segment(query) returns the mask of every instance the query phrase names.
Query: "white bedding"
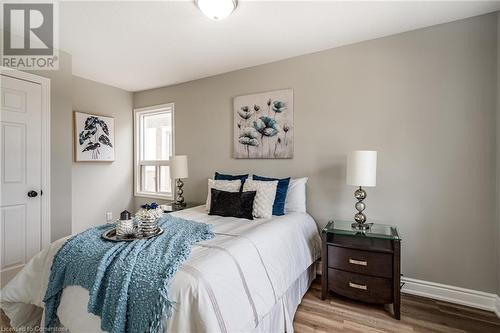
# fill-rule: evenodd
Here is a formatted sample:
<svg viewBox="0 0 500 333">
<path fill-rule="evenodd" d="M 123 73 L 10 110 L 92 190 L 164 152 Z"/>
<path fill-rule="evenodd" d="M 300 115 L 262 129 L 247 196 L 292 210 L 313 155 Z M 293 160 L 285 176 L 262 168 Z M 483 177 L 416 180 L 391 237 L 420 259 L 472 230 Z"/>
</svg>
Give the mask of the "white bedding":
<svg viewBox="0 0 500 333">
<path fill-rule="evenodd" d="M 191 220 L 214 224 L 215 239 L 199 243 L 193 247 L 192 254 L 175 276 L 170 287 L 170 297 L 177 302 L 173 315 L 170 319 L 165 318 L 166 332 L 249 332 L 272 327 L 282 327 L 283 323 L 276 323 L 276 318 L 270 320 L 270 316 L 286 305 L 280 306 L 284 299 L 293 296 L 293 305 L 287 305 L 293 310 L 307 288 L 306 283 L 310 282 L 311 273 L 308 269 L 320 255 L 320 239 L 315 222 L 307 213 L 293 213 L 269 219 L 248 220 L 207 215 L 204 206 L 173 213 L 174 215 Z M 63 239 L 55 242 L 35 256 L 23 269 L 2 291 L 0 298 L 1 305 L 14 327 L 32 327 L 38 325 L 42 314 L 43 300 L 53 257 L 64 242 Z M 88 291 L 78 285 L 65 288 L 57 313 L 62 325 L 74 333 L 83 332 L 100 332 L 100 318 L 87 312 Z M 287 331 L 293 331 L 292 327 L 286 327 Z M 294 313 L 284 313 L 293 317 Z"/>
</svg>

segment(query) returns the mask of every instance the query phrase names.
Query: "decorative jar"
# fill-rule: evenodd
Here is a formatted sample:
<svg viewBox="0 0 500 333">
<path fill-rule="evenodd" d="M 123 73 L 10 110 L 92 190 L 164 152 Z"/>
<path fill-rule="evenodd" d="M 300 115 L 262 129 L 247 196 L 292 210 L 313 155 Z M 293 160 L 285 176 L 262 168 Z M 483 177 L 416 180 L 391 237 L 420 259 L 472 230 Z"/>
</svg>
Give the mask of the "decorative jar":
<svg viewBox="0 0 500 333">
<path fill-rule="evenodd" d="M 127 211 L 123 211 L 120 215 L 120 220 L 117 221 L 116 226 L 116 233 L 117 237 L 124 237 L 131 236 L 135 234 L 134 225 L 134 223 L 129 212 Z"/>
<path fill-rule="evenodd" d="M 135 217 L 138 222 L 137 231 L 137 237 L 147 237 L 152 236 L 158 234 L 159 228 L 157 224 L 157 220 L 163 215 L 163 210 L 159 208 L 158 204 L 154 203 L 149 204 L 145 204 L 140 207 L 142 208 L 138 210 Z"/>
<path fill-rule="evenodd" d="M 138 234 L 143 237 L 147 237 L 155 235 L 158 231 L 157 219 L 156 218 L 151 216 L 152 217 L 143 217 L 139 219 L 138 226 Z"/>
</svg>

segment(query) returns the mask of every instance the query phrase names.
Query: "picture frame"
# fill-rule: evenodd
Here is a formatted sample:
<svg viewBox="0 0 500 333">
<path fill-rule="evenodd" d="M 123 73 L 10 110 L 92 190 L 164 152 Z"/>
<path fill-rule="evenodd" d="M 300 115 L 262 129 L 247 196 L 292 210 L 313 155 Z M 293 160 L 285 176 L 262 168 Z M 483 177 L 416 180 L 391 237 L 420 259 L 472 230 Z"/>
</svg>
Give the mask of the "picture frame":
<svg viewBox="0 0 500 333">
<path fill-rule="evenodd" d="M 233 157 L 237 159 L 289 159 L 293 158 L 294 148 L 294 106 L 293 89 L 284 89 L 234 97 L 233 122 Z"/>
<path fill-rule="evenodd" d="M 114 123 L 114 118 L 97 114 L 74 111 L 74 158 L 75 162 L 113 162 L 115 158 Z"/>
</svg>

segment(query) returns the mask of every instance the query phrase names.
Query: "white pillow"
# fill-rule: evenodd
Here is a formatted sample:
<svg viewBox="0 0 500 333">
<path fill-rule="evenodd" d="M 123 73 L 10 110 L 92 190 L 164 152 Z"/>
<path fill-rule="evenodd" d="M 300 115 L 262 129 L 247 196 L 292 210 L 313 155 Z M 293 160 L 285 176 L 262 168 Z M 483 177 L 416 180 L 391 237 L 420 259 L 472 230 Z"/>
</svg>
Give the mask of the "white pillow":
<svg viewBox="0 0 500 333">
<path fill-rule="evenodd" d="M 239 192 L 241 187 L 241 180 L 218 180 L 208 179 L 208 193 L 206 203 L 206 210 L 208 211 L 210 210 L 211 202 L 211 189 L 213 188 L 219 190 L 230 192 Z"/>
<path fill-rule="evenodd" d="M 285 213 L 295 212 L 299 212 L 306 213 L 306 184 L 309 178 L 305 177 L 301 178 L 291 179 L 288 188 L 285 204 Z"/>
<path fill-rule="evenodd" d="M 273 206 L 275 198 L 278 181 L 259 181 L 248 178 L 245 182 L 243 187 L 243 191 L 256 191 L 256 195 L 254 200 L 253 209 L 253 216 L 259 218 L 270 218 L 272 215 Z"/>
</svg>

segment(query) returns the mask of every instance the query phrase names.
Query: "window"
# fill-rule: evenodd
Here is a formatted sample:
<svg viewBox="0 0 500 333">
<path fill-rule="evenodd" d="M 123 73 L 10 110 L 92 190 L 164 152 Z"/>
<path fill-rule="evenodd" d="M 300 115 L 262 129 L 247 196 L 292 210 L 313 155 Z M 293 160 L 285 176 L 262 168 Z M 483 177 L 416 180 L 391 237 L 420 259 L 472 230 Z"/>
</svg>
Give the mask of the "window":
<svg viewBox="0 0 500 333">
<path fill-rule="evenodd" d="M 171 158 L 174 154 L 173 134 L 174 130 L 174 123 L 173 119 L 174 107 L 174 103 L 155 106 L 134 110 L 135 116 L 134 122 L 135 130 L 135 195 L 154 198 L 173 199 L 174 196 L 172 182 L 170 175 L 170 166 Z"/>
</svg>

